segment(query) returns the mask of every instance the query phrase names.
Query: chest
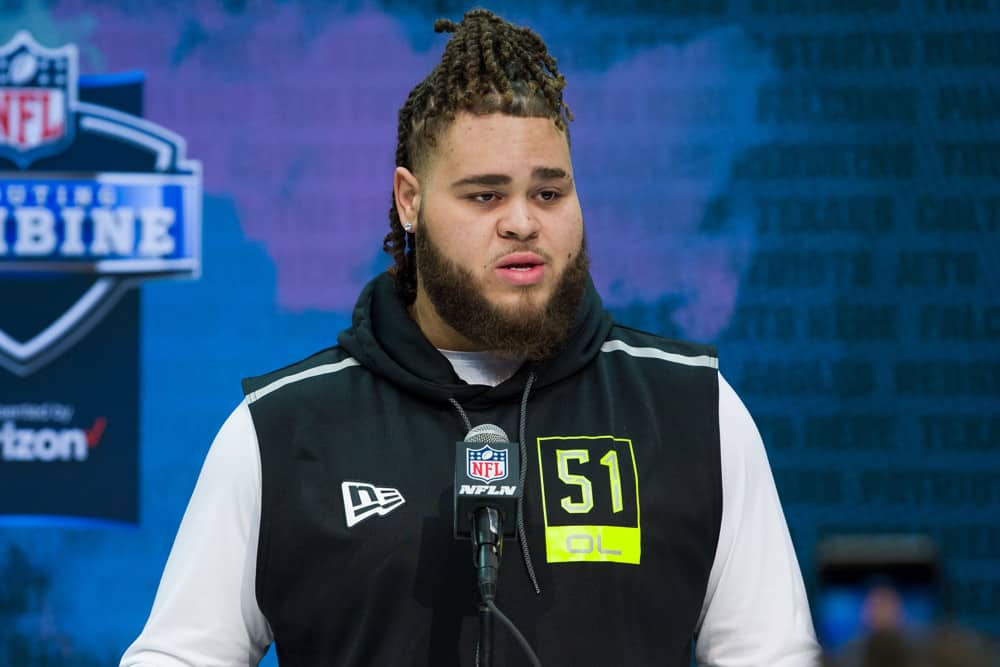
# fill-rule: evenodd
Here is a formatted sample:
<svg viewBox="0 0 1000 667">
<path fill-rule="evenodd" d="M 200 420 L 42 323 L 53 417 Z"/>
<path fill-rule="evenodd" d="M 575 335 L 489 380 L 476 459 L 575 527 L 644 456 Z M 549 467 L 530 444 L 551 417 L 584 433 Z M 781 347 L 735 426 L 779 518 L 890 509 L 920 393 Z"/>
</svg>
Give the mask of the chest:
<svg viewBox="0 0 1000 667">
<path fill-rule="evenodd" d="M 665 389 L 596 372 L 575 382 L 540 389 L 531 396 L 523 413 L 518 402 L 463 409 L 472 425 L 495 424 L 505 431 L 523 453 L 525 529 L 541 572 L 554 580 L 577 572 L 576 564 L 603 564 L 602 573 L 617 584 L 635 574 L 628 571 L 672 550 L 671 537 L 711 532 L 716 512 L 720 510 L 717 416 L 708 394 L 700 411 L 692 410 L 690 392 L 682 398 Z M 432 404 L 376 383 L 334 400 L 303 406 L 296 420 L 261 439 L 266 510 L 293 516 L 300 533 L 322 541 L 332 563 L 347 563 L 362 553 L 372 560 L 392 560 L 415 577 L 421 566 L 421 553 L 430 559 L 468 547 L 454 539 L 455 444 L 464 438 L 467 426 L 458 410 L 449 404 Z M 505 478 L 515 479 L 522 471 L 509 469 L 499 453 L 487 452 L 488 460 L 468 460 L 469 472 L 481 476 L 484 493 L 495 492 Z"/>
<path fill-rule="evenodd" d="M 580 634 L 580 628 L 593 628 L 593 637 L 614 637 L 616 646 L 588 643 L 590 635 L 583 632 L 578 657 L 586 663 L 594 650 L 637 651 L 665 631 L 653 619 L 675 619 L 673 642 L 682 647 L 693 632 L 715 548 L 721 511 L 717 416 L 708 391 L 703 415 L 691 409 L 691 395 L 675 401 L 667 390 L 596 373 L 575 382 L 540 389 L 529 398 L 525 415 L 517 402 L 464 409 L 471 424 L 496 424 L 524 449 L 525 478 L 523 507 L 527 550 L 542 591 L 538 596 L 528 578 L 520 543 L 508 537 L 501 564 L 498 603 L 529 636 Z M 332 628 L 355 625 L 359 613 L 404 626 L 425 651 L 448 644 L 474 629 L 476 599 L 471 544 L 454 537 L 455 444 L 465 436 L 466 425 L 453 405 L 431 404 L 367 378 L 352 394 L 299 406 L 295 418 L 281 422 L 256 419 L 262 457 L 262 517 L 257 594 L 277 636 L 297 633 L 299 615 L 307 608 L 323 614 Z M 477 469 L 487 478 L 520 473 L 495 464 Z M 615 633 L 600 632 L 613 623 Z"/>
</svg>

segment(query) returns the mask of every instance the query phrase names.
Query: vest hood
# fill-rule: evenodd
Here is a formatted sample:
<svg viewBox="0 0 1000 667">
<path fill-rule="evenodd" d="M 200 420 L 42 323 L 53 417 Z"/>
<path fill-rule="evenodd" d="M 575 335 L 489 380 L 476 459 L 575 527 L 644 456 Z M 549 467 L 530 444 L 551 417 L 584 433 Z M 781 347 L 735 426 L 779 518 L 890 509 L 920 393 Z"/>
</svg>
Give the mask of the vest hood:
<svg viewBox="0 0 1000 667">
<path fill-rule="evenodd" d="M 562 348 L 551 357 L 543 361 L 526 363 L 513 377 L 495 387 L 467 384 L 458 378 L 449 362 L 426 338 L 410 315 L 396 291 L 393 279 L 388 273 L 383 273 L 368 283 L 362 292 L 353 311 L 351 327 L 340 334 L 337 341 L 353 357 L 371 371 L 429 400 L 445 402 L 451 397 L 472 408 L 480 406 L 519 399 L 529 372 L 536 373 L 535 387 L 539 388 L 559 381 L 581 369 L 597 355 L 612 326 L 611 317 L 603 308 L 600 298 L 589 277 L 580 307 Z"/>
</svg>

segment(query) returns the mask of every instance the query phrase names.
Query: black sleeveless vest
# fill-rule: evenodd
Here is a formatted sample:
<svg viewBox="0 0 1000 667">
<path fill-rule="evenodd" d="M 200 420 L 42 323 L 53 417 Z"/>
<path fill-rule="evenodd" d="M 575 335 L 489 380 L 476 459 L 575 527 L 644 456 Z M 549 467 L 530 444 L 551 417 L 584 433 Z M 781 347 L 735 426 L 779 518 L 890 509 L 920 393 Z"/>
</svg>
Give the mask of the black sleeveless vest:
<svg viewBox="0 0 1000 667">
<path fill-rule="evenodd" d="M 714 350 L 611 325 L 594 293 L 590 293 L 566 349 L 551 363 L 527 367 L 497 388 L 463 386 L 438 352 L 415 339 L 414 326 L 381 280 L 368 286 L 341 344 L 285 369 L 243 382 L 261 449 L 262 507 L 256 578 L 257 600 L 273 631 L 281 665 L 473 665 L 478 631 L 477 598 L 470 543 L 453 538 L 452 496 L 455 443 L 465 436 L 464 422 L 446 397 L 455 396 L 473 424 L 495 423 L 517 440 L 522 392 L 529 373 L 537 377 L 526 407 L 527 477 L 524 504 L 527 544 L 542 593 L 533 590 L 516 540 L 508 538 L 501 566 L 496 605 L 520 628 L 546 667 L 590 665 L 689 665 L 692 642 L 718 540 L 722 506 L 717 374 Z M 528 664 L 512 637 L 496 623 L 494 659 L 496 665 Z"/>
</svg>

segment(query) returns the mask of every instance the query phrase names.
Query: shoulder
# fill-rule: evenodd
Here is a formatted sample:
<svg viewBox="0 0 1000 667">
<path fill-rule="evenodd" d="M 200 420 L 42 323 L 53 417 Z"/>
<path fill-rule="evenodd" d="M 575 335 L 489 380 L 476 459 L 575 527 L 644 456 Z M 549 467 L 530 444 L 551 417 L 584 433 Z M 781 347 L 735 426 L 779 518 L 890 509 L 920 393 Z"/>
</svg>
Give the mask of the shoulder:
<svg viewBox="0 0 1000 667">
<path fill-rule="evenodd" d="M 253 404 L 263 398 L 281 390 L 309 391 L 322 384 L 321 380 L 331 380 L 342 371 L 361 364 L 352 357 L 340 346 L 334 346 L 318 352 L 304 359 L 276 370 L 261 375 L 245 378 L 241 384 L 248 404 Z"/>
<path fill-rule="evenodd" d="M 601 346 L 597 364 L 599 371 L 620 389 L 627 386 L 634 387 L 638 394 L 648 396 L 642 400 L 658 402 L 662 411 L 669 405 L 671 415 L 703 416 L 709 438 L 717 433 L 716 411 L 718 406 L 718 358 L 715 348 L 710 345 L 668 338 L 615 324 Z"/>
<path fill-rule="evenodd" d="M 611 329 L 601 348 L 602 357 L 627 363 L 645 364 L 659 362 L 693 368 L 705 368 L 718 371 L 718 357 L 715 347 L 711 345 L 667 338 L 651 333 L 616 324 Z"/>
</svg>

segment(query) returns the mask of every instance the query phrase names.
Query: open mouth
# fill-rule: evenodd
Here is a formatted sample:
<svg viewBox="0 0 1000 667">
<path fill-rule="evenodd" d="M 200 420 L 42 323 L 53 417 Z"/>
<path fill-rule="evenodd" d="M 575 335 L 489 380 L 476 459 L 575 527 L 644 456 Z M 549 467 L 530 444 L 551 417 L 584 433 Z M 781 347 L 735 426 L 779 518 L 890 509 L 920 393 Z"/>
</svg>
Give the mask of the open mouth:
<svg viewBox="0 0 1000 667">
<path fill-rule="evenodd" d="M 534 284 L 542 280 L 545 270 L 545 261 L 535 253 L 514 253 L 500 260 L 496 267 L 497 274 L 503 279 L 512 284 L 521 286 Z"/>
<path fill-rule="evenodd" d="M 522 270 L 529 270 L 533 268 L 544 264 L 544 260 L 533 252 L 518 252 L 506 256 L 500 260 L 497 266 L 501 269 Z"/>
</svg>

